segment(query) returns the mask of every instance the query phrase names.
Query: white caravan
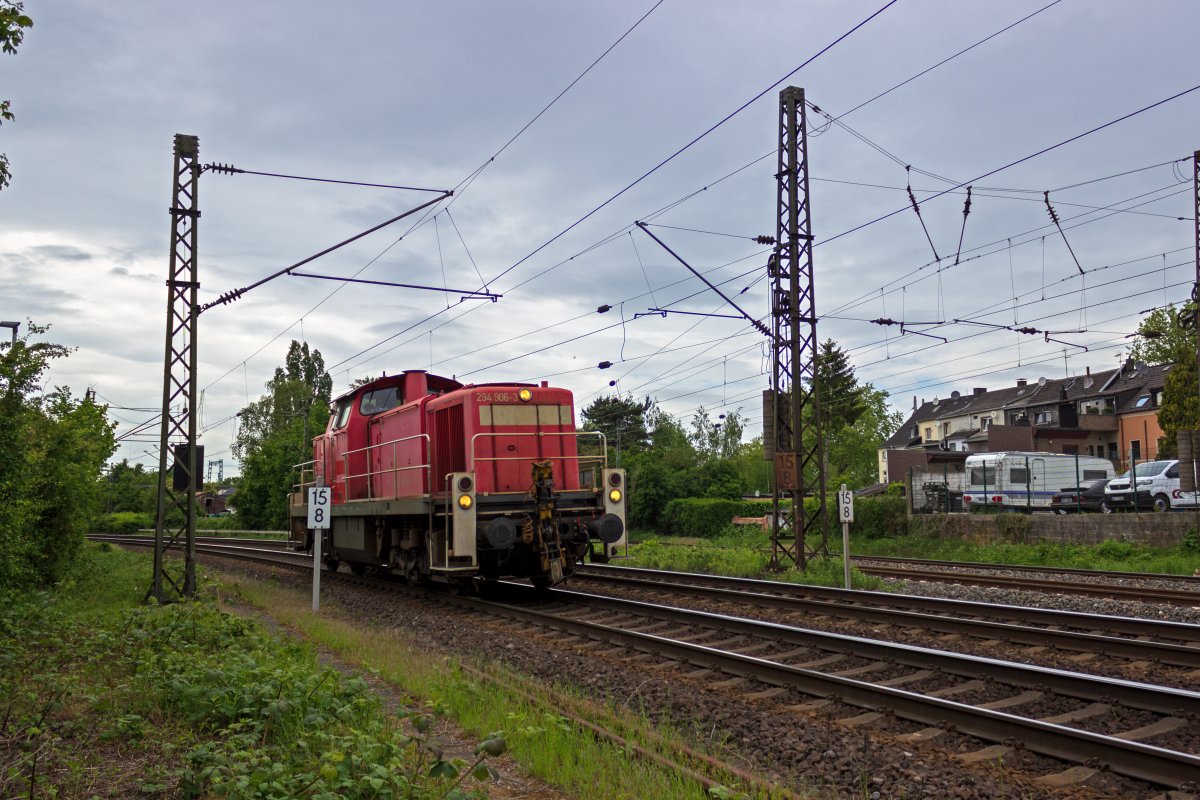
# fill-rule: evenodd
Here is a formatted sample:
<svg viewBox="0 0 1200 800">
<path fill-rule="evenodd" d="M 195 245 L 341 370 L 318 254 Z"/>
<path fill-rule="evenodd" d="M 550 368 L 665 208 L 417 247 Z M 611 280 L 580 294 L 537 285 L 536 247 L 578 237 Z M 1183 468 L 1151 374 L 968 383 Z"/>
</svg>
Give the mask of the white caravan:
<svg viewBox="0 0 1200 800">
<path fill-rule="evenodd" d="M 1115 472 L 1112 462 L 1104 458 L 1080 455 L 1037 452 L 994 452 L 968 455 L 965 463 L 967 483 L 963 498 L 964 510 L 986 507 L 995 507 L 1017 511 L 1049 509 L 1053 495 L 1068 487 L 1077 487 L 1083 481 L 1114 478 Z"/>
</svg>

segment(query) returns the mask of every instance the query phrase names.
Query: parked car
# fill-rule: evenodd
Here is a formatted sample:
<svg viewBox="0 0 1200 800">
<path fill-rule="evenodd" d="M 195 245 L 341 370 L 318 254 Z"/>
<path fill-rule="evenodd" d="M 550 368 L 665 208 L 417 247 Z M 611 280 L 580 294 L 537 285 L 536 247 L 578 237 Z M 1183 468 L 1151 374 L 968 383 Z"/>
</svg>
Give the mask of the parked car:
<svg viewBox="0 0 1200 800">
<path fill-rule="evenodd" d="M 1082 481 L 1078 486 L 1061 488 L 1060 493 L 1053 495 L 1050 508 L 1054 513 L 1061 514 L 1080 512 L 1094 512 L 1112 513 L 1104 504 L 1106 480 Z"/>
<path fill-rule="evenodd" d="M 1137 464 L 1129 471 L 1109 482 L 1105 489 L 1105 505 L 1112 510 L 1140 510 L 1162 512 L 1170 511 L 1172 494 L 1180 489 L 1178 460 L 1164 460 Z M 1136 504 L 1131 487 L 1132 475 L 1136 473 Z"/>
</svg>

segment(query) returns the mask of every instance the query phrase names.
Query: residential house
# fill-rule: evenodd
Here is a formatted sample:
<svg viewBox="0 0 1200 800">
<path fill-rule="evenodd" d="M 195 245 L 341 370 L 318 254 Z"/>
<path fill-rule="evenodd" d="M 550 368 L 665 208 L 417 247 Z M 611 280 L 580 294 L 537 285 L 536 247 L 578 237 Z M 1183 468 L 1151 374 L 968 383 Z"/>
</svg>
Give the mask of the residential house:
<svg viewBox="0 0 1200 800">
<path fill-rule="evenodd" d="M 1085 454 L 1109 458 L 1121 470 L 1132 448 L 1139 461 L 1157 456 L 1162 435 L 1156 416 L 1163 383 L 1171 365 L 1149 366 L 1126 361 L 1120 368 L 1060 379 L 1018 380 L 1015 386 L 991 391 L 977 387 L 969 396 L 953 392 L 949 399 L 915 404 L 913 414 L 879 451 L 880 480 L 900 480 L 909 468 L 927 468 L 931 464 L 952 461 L 960 463 L 968 452 L 1014 450 Z"/>
</svg>

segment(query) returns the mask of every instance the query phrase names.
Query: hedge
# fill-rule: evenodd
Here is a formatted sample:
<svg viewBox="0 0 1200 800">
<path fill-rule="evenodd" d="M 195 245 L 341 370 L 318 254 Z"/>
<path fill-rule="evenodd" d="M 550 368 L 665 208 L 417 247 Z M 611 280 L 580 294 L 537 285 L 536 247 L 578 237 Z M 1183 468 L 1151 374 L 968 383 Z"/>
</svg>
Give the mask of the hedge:
<svg viewBox="0 0 1200 800">
<path fill-rule="evenodd" d="M 730 525 L 733 517 L 762 517 L 771 514 L 771 503 L 770 499 L 734 500 L 703 498 L 680 498 L 668 502 L 662 514 L 662 532 L 671 535 L 711 538 L 723 533 Z M 908 531 L 908 517 L 905 497 L 879 496 L 855 499 L 855 521 L 852 525 L 852 531 L 863 534 L 870 538 L 880 538 L 906 535 Z M 836 529 L 835 499 L 831 496 L 827 504 L 832 529 Z M 805 507 L 812 511 L 816 503 L 815 498 L 806 498 Z"/>
<path fill-rule="evenodd" d="M 95 531 L 113 534 L 135 534 L 140 529 L 155 527 L 155 518 L 150 514 L 134 512 L 118 512 L 101 516 L 95 526 Z"/>
</svg>

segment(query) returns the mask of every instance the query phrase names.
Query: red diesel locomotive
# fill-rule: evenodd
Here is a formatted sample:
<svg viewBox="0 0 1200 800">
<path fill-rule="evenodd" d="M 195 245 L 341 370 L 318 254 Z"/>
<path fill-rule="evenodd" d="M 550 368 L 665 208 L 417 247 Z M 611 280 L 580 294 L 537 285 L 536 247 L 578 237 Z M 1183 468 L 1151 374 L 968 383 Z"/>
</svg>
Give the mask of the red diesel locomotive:
<svg viewBox="0 0 1200 800">
<path fill-rule="evenodd" d="M 524 577 L 543 587 L 566 579 L 590 551 L 593 561 L 608 560 L 625 542 L 625 471 L 608 468 L 603 434 L 575 431 L 571 392 L 545 384 L 468 384 L 416 370 L 379 378 L 336 398 L 326 432 L 314 438 L 314 460 L 298 466 L 300 479 L 289 505 L 291 541 L 296 549 L 311 549 L 314 531 L 307 528 L 307 488 L 318 484 L 331 487 L 331 528 L 322 532 L 322 557 L 327 568 L 336 570 L 343 561 L 357 574 L 369 569 L 397 574 L 410 581 L 440 580 L 453 583 L 478 578 Z"/>
</svg>

